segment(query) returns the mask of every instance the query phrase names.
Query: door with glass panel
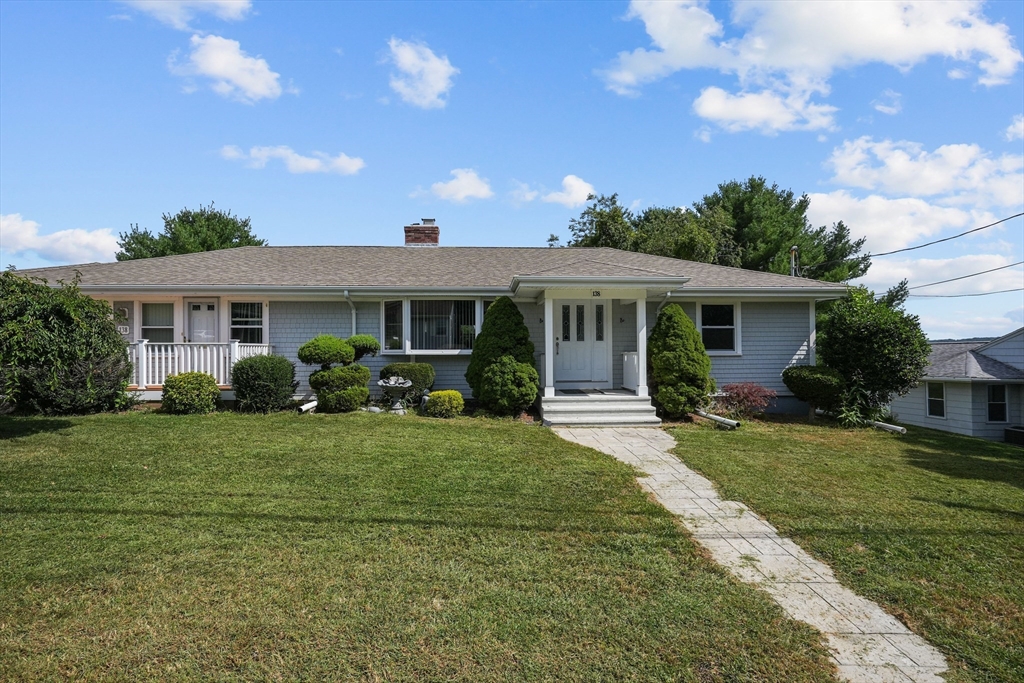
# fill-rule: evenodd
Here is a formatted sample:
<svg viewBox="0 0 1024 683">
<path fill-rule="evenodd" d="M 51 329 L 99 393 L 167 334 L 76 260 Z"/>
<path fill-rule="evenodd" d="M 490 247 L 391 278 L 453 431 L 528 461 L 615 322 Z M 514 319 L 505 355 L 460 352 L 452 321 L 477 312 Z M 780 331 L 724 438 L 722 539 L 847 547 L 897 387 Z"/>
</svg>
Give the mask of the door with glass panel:
<svg viewBox="0 0 1024 683">
<path fill-rule="evenodd" d="M 213 301 L 186 301 L 188 342 L 193 343 L 215 343 L 217 339 L 217 304 Z"/>
<path fill-rule="evenodd" d="M 568 388 L 602 387 L 608 383 L 608 359 L 609 347 L 607 314 L 610 308 L 605 301 L 571 300 L 556 301 L 555 342 L 555 381 L 557 386 Z"/>
</svg>

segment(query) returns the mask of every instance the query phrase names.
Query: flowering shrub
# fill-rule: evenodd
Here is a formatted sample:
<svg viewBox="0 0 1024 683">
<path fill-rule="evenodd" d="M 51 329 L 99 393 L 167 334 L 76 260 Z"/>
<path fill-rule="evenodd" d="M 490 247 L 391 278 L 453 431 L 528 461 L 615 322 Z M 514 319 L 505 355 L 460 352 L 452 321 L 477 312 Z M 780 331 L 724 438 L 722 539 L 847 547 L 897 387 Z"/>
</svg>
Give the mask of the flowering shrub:
<svg viewBox="0 0 1024 683">
<path fill-rule="evenodd" d="M 747 417 L 762 413 L 776 396 L 776 391 L 764 387 L 756 383 L 746 382 L 729 384 L 722 387 L 725 396 L 717 397 L 717 402 L 726 412 L 737 415 Z"/>
</svg>

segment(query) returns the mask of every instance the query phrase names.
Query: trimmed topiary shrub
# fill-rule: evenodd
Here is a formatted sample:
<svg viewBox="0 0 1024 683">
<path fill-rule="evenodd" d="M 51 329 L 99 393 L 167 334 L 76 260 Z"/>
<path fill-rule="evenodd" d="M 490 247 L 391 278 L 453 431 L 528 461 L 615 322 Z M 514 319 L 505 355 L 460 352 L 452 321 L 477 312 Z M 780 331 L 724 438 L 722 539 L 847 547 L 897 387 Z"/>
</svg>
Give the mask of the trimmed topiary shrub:
<svg viewBox="0 0 1024 683">
<path fill-rule="evenodd" d="M 232 383 L 235 393 L 236 406 L 239 410 L 266 413 L 283 409 L 289 405 L 298 383 L 295 379 L 295 365 L 285 357 L 274 355 L 259 355 L 243 359 L 237 362 L 232 369 Z"/>
<path fill-rule="evenodd" d="M 668 304 L 662 310 L 648 340 L 648 379 L 655 404 L 667 417 L 676 418 L 693 412 L 706 404 L 709 396 L 714 390 L 714 382 L 710 376 L 711 365 L 699 333 L 694 324 L 678 304 Z"/>
<path fill-rule="evenodd" d="M 763 413 L 777 395 L 775 391 L 752 382 L 726 384 L 722 388 L 724 395 L 716 398 L 716 403 L 725 411 L 730 414 L 742 417 L 749 417 Z"/>
<path fill-rule="evenodd" d="M 482 399 L 483 375 L 489 366 L 503 356 L 511 356 L 518 362 L 534 366 L 534 345 L 531 340 L 521 311 L 509 297 L 498 297 L 488 308 L 485 314 L 480 333 L 474 341 L 472 354 L 465 376 L 474 396 Z"/>
<path fill-rule="evenodd" d="M 458 416 L 465 408 L 464 400 L 460 392 L 453 390 L 441 390 L 443 391 L 432 392 L 428 398 L 424 410 L 425 414 L 432 417 L 445 418 L 452 418 Z"/>
<path fill-rule="evenodd" d="M 298 350 L 297 356 L 302 363 L 309 365 L 320 365 L 323 370 L 328 369 L 331 365 L 338 364 L 348 365 L 355 360 L 355 349 L 344 340 L 332 335 L 324 334 L 313 338 L 301 346 Z"/>
<path fill-rule="evenodd" d="M 529 407 L 536 399 L 539 388 L 539 375 L 532 364 L 518 362 L 513 356 L 502 356 L 490 365 L 483 373 L 480 402 L 487 410 L 500 415 L 512 415 L 517 414 Z"/>
<path fill-rule="evenodd" d="M 217 402 L 220 396 L 220 391 L 213 376 L 200 372 L 189 372 L 167 377 L 164 382 L 162 393 L 162 406 L 165 411 L 175 414 L 205 414 L 214 412 L 217 407 Z"/>
<path fill-rule="evenodd" d="M 411 381 L 412 384 L 406 396 L 417 403 L 425 390 L 429 390 L 433 387 L 435 380 L 435 371 L 432 365 L 425 363 L 397 362 L 384 366 L 379 373 L 379 379 L 386 379 L 393 376 L 398 376 Z"/>
<path fill-rule="evenodd" d="M 349 366 L 333 367 L 327 370 L 320 370 L 310 374 L 309 383 L 312 389 L 319 393 L 320 391 L 335 392 L 354 386 L 367 386 L 370 379 L 370 370 L 362 365 L 347 365 Z"/>
<path fill-rule="evenodd" d="M 785 369 L 782 374 L 783 382 L 797 398 L 809 404 L 809 417 L 813 420 L 815 410 L 819 408 L 827 412 L 833 412 L 839 409 L 843 401 L 846 384 L 841 374 L 834 369 L 823 366 L 794 365 Z"/>
<path fill-rule="evenodd" d="M 60 283 L 61 287 L 49 287 L 44 280 L 27 279 L 7 270 L 0 273 L 0 377 L 4 410 L 32 410 L 49 414 L 87 413 L 122 408 L 132 401 L 125 391 L 132 373 L 125 343 L 115 327 L 118 323 L 109 304 L 82 294 L 76 282 Z"/>
<path fill-rule="evenodd" d="M 380 343 L 371 335 L 361 334 L 363 335 L 353 335 L 346 340 L 346 343 L 353 347 L 355 353 L 354 360 L 357 361 L 366 356 L 376 356 L 380 351 Z"/>
<path fill-rule="evenodd" d="M 318 393 L 316 411 L 324 413 L 338 413 L 355 411 L 366 403 L 369 398 L 369 389 L 364 386 L 351 386 L 338 391 Z"/>
</svg>

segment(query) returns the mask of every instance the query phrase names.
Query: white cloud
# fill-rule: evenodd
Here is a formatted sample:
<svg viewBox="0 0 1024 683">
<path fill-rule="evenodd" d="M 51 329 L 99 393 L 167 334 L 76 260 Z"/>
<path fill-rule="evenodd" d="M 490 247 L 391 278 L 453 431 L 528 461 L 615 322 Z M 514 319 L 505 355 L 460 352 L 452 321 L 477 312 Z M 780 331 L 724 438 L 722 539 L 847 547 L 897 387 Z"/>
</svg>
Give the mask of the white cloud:
<svg viewBox="0 0 1024 683">
<path fill-rule="evenodd" d="M 929 339 L 959 339 L 979 337 L 996 337 L 1009 332 L 1019 327 L 1019 320 L 1014 320 L 1012 311 L 1002 315 L 994 314 L 979 314 L 977 308 L 965 303 L 973 300 L 969 299 L 911 299 L 917 309 L 923 306 L 920 302 L 932 301 L 940 303 L 941 309 L 938 315 L 926 312 L 920 314 L 920 322 Z M 961 302 L 956 305 L 950 302 Z"/>
<path fill-rule="evenodd" d="M 867 274 L 856 283 L 864 284 L 877 291 L 881 291 L 906 278 L 911 287 L 946 280 L 1005 266 L 1020 260 L 1019 256 L 992 254 L 970 254 L 942 259 L 899 259 L 892 257 L 874 260 Z M 979 292 L 994 292 L 1021 287 L 1024 283 L 1024 267 L 1018 266 L 942 284 L 913 290 L 911 294 L 950 295 Z"/>
<path fill-rule="evenodd" d="M 1024 155 L 1003 155 L 996 158 L 975 144 L 953 144 L 941 146 L 929 153 L 918 143 L 906 141 L 876 140 L 866 136 L 852 141 L 846 141 L 834 150 L 827 164 L 834 170 L 833 182 L 843 185 L 877 191 L 890 195 L 941 196 L 937 201 L 942 204 L 1008 207 L 1017 207 L 1024 202 Z"/>
<path fill-rule="evenodd" d="M 713 121 L 729 132 L 757 130 L 770 134 L 780 131 L 832 128 L 835 107 L 810 102 L 810 92 L 795 92 L 784 94 L 770 90 L 763 90 L 759 92 L 741 92 L 735 95 L 716 87 L 707 87 L 693 103 L 693 109 L 700 117 Z"/>
<path fill-rule="evenodd" d="M 710 143 L 712 139 L 711 130 L 708 126 L 701 126 L 700 128 L 694 131 L 694 138 L 702 142 L 706 143 Z"/>
<path fill-rule="evenodd" d="M 939 206 L 918 198 L 907 197 L 891 199 L 877 195 L 871 195 L 864 198 L 855 197 L 844 189 L 828 193 L 809 193 L 810 203 L 807 214 L 812 225 L 830 225 L 841 218 L 855 236 L 867 236 L 867 252 L 879 252 L 902 248 L 947 230 L 971 228 L 995 221 L 993 214 L 981 212 L 971 212 L 955 207 Z"/>
<path fill-rule="evenodd" d="M 446 107 L 447 100 L 443 98 L 453 86 L 452 78 L 460 71 L 451 64 L 446 56 L 437 56 L 426 44 L 404 41 L 393 37 L 389 40 L 390 56 L 391 60 L 400 73 L 392 74 L 389 85 L 407 103 L 426 109 Z"/>
<path fill-rule="evenodd" d="M 122 0 L 125 4 L 150 15 L 163 23 L 180 30 L 191 30 L 190 23 L 195 16 L 200 13 L 209 13 L 223 20 L 234 21 L 244 19 L 251 9 L 251 0 Z"/>
<path fill-rule="evenodd" d="M 197 34 L 192 36 L 190 41 L 192 48 L 187 64 L 177 65 L 175 53 L 169 60 L 169 67 L 173 73 L 187 77 L 205 77 L 212 81 L 211 88 L 222 96 L 248 104 L 264 99 L 275 99 L 282 94 L 279 74 L 271 70 L 266 60 L 259 57 L 251 57 L 242 50 L 239 42 L 214 35 L 201 36 Z"/>
<path fill-rule="evenodd" d="M 31 252 L 48 261 L 59 263 L 80 263 L 98 261 L 114 261 L 114 255 L 119 249 L 116 238 L 110 229 L 99 229 L 91 231 L 76 229 L 64 230 L 44 235 L 39 233 L 39 226 L 37 222 L 25 219 L 19 213 L 0 215 L 0 235 L 4 253 L 11 255 L 18 255 Z"/>
<path fill-rule="evenodd" d="M 446 182 L 438 182 L 431 185 L 431 192 L 439 198 L 457 203 L 464 203 L 470 199 L 486 199 L 493 196 L 488 179 L 480 178 L 474 169 L 455 169 L 450 172 L 454 179 Z"/>
<path fill-rule="evenodd" d="M 742 33 L 736 37 L 725 37 L 725 27 L 702 0 L 633 0 L 627 18 L 643 21 L 652 46 L 620 53 L 610 67 L 601 73 L 609 89 L 621 95 L 636 95 L 642 86 L 684 69 L 706 68 L 737 76 L 741 90 L 733 96 L 720 89 L 705 89 L 699 114 L 717 122 L 724 103 L 768 105 L 771 115 L 741 119 L 735 115 L 720 119 L 727 130 L 761 129 L 831 128 L 833 108 L 810 101 L 813 95 L 828 95 L 828 79 L 834 71 L 870 63 L 887 64 L 904 71 L 933 56 L 967 63 L 980 71 L 979 84 L 992 85 L 1007 83 L 1023 60 L 1006 25 L 991 22 L 983 15 L 981 2 L 966 0 L 943 2 L 907 2 L 900 0 L 866 3 L 784 2 L 734 1 L 729 22 Z"/>
<path fill-rule="evenodd" d="M 872 104 L 875 110 L 888 115 L 894 115 L 899 114 L 902 110 L 901 97 L 901 93 L 894 91 L 891 89 L 885 89 L 881 95 L 881 99 L 873 101 Z"/>
<path fill-rule="evenodd" d="M 518 204 L 532 202 L 540 195 L 539 191 L 530 188 L 528 184 L 515 180 L 512 181 L 514 188 L 509 194 L 513 202 Z"/>
<path fill-rule="evenodd" d="M 222 158 L 229 160 L 247 161 L 250 168 L 265 168 L 269 160 L 274 159 L 282 160 L 288 172 L 295 174 L 312 173 L 334 173 L 342 175 L 353 175 L 366 166 L 362 158 L 348 156 L 342 152 L 335 156 L 320 152 L 314 151 L 311 156 L 302 156 L 287 146 L 262 146 L 252 147 L 247 153 L 234 145 L 226 145 L 220 151 Z"/>
<path fill-rule="evenodd" d="M 1011 123 L 1006 129 L 1004 133 L 1005 138 L 1009 141 L 1024 139 L 1024 115 L 1019 114 L 1015 115 Z"/>
<path fill-rule="evenodd" d="M 542 201 L 552 203 L 558 203 L 570 208 L 577 207 L 585 204 L 589 195 L 594 194 L 595 190 L 594 186 L 575 175 L 570 174 L 564 177 L 562 183 L 562 191 L 558 192 L 553 192 L 546 194 L 542 197 Z"/>
</svg>

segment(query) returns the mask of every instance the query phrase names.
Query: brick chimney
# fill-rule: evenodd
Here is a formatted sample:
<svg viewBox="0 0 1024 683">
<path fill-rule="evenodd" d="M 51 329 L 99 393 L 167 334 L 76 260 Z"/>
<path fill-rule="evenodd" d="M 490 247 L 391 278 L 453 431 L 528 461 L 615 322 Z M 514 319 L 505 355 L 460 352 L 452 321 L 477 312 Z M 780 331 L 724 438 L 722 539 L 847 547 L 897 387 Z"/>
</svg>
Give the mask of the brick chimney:
<svg viewBox="0 0 1024 683">
<path fill-rule="evenodd" d="M 422 218 L 422 224 L 416 223 L 404 227 L 405 235 L 405 246 L 438 246 L 439 242 L 439 228 L 435 223 L 435 219 L 431 218 Z"/>
</svg>

